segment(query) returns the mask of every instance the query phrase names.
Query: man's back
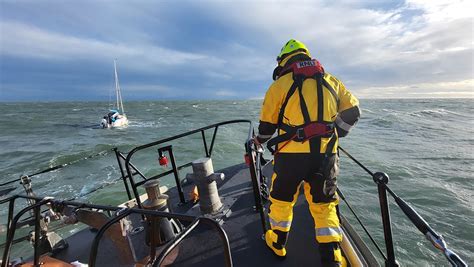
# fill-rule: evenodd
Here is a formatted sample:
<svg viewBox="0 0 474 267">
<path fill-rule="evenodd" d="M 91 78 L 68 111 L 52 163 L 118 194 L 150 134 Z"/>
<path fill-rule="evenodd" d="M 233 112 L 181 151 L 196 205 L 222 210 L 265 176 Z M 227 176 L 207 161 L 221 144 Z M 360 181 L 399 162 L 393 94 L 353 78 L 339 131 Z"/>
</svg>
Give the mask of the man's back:
<svg viewBox="0 0 474 267">
<path fill-rule="evenodd" d="M 322 96 L 323 110 L 323 120 L 328 123 L 335 122 L 338 113 L 358 105 L 358 101 L 345 87 L 340 81 L 329 73 L 325 73 L 323 78 L 329 86 L 323 85 Z M 261 121 L 278 124 L 278 115 L 294 81 L 291 72 L 280 77 L 271 85 L 266 94 L 261 115 Z M 317 121 L 319 108 L 318 104 L 317 83 L 315 79 L 308 78 L 304 80 L 302 88 L 302 93 L 311 121 Z M 282 123 L 292 126 L 297 126 L 305 124 L 304 118 L 302 113 L 299 92 L 295 91 L 288 100 L 287 104 L 284 111 Z M 310 149 L 309 142 L 298 142 L 292 141 L 281 149 L 280 153 L 309 153 Z M 329 138 L 321 138 L 321 153 L 325 153 Z M 337 140 L 333 150 L 334 153 L 337 147 Z M 280 130 L 279 135 L 285 132 Z M 334 94 L 329 90 L 333 90 Z"/>
</svg>

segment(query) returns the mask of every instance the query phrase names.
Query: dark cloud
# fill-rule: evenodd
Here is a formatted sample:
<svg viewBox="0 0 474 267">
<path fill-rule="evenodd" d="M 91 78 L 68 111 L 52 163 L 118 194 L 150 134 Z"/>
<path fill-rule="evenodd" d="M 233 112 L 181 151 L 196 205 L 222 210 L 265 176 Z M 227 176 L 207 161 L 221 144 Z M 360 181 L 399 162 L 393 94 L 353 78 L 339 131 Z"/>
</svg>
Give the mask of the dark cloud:
<svg viewBox="0 0 474 267">
<path fill-rule="evenodd" d="M 460 1 L 450 1 L 448 5 L 410 0 L 405 2 L 381 1 L 303 1 L 296 6 L 285 1 L 266 2 L 190 1 L 168 2 L 132 1 L 82 1 L 78 3 L 54 1 L 1 1 L 0 6 L 0 101 L 21 100 L 78 100 L 82 99 L 105 100 L 112 85 L 113 59 L 118 59 L 120 76 L 124 97 L 130 99 L 185 98 L 257 98 L 262 96 L 270 83 L 276 55 L 282 44 L 290 38 L 296 38 L 306 42 L 313 55 L 322 61 L 327 70 L 339 77 L 353 90 L 369 97 L 372 87 L 378 96 L 393 96 L 392 90 L 407 88 L 426 96 L 430 91 L 439 96 L 442 86 L 449 83 L 455 92 L 465 92 L 473 83 L 472 15 L 463 11 L 473 4 Z"/>
</svg>

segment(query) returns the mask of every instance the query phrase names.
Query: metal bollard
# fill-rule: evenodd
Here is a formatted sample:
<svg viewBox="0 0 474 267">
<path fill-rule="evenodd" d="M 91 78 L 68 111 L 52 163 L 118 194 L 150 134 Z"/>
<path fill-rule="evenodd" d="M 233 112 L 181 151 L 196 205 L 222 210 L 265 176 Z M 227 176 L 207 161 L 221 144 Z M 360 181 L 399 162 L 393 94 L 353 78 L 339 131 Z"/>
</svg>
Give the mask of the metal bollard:
<svg viewBox="0 0 474 267">
<path fill-rule="evenodd" d="M 213 165 L 211 158 L 203 158 L 192 162 L 193 174 L 186 174 L 186 179 L 191 180 L 197 186 L 199 194 L 199 203 L 202 214 L 212 214 L 217 212 L 221 209 L 223 205 L 220 199 L 218 192 L 216 181 L 224 179 L 224 173 L 214 173 Z"/>
<path fill-rule="evenodd" d="M 165 218 L 153 216 L 147 216 L 148 224 L 148 230 L 146 238 L 147 243 L 151 246 L 158 246 L 170 240 L 175 237 L 175 235 L 171 223 L 168 218 Z M 142 203 L 144 209 L 154 210 L 166 212 L 170 212 L 167 205 L 168 196 L 160 192 L 158 180 L 151 180 L 144 184 L 147 193 L 148 199 Z"/>
</svg>

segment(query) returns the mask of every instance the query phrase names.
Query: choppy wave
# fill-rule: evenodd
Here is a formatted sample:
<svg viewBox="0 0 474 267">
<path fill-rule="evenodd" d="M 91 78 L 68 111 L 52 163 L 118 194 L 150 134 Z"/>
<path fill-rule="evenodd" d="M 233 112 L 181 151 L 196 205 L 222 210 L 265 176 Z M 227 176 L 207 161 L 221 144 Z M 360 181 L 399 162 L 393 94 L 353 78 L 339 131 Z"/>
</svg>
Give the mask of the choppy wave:
<svg viewBox="0 0 474 267">
<path fill-rule="evenodd" d="M 85 151 L 78 153 L 54 156 L 49 162 L 49 167 L 57 166 L 58 165 L 69 164 L 74 163 L 78 161 L 85 160 L 97 157 L 104 156 L 111 152 L 114 146 L 103 144 L 102 145 L 98 145 L 96 146 L 99 150 L 100 151 L 93 154 L 91 154 L 91 151 Z"/>
<path fill-rule="evenodd" d="M 387 118 L 383 117 L 379 118 L 375 118 L 367 121 L 368 124 L 375 126 L 386 128 L 390 128 L 393 126 L 394 122 L 391 120 Z"/>
<path fill-rule="evenodd" d="M 447 115 L 464 116 L 463 114 L 447 110 L 443 108 L 439 108 L 437 109 L 425 109 L 417 111 L 411 112 L 410 111 L 409 115 L 417 117 L 423 117 L 430 116 L 434 117 L 439 118 L 443 117 Z"/>
<path fill-rule="evenodd" d="M 373 114 L 376 113 L 372 111 L 372 110 L 364 108 L 361 108 L 361 113 Z"/>
<path fill-rule="evenodd" d="M 163 122 L 163 118 L 162 117 L 158 117 L 156 120 L 152 121 L 133 121 L 129 123 L 128 127 L 145 128 L 158 128 L 162 126 L 163 125 L 162 120 Z"/>
<path fill-rule="evenodd" d="M 57 165 L 74 163 L 53 172 L 36 176 L 33 183 L 36 192 L 63 198 L 80 197 L 85 201 L 105 201 L 109 203 L 122 200 L 120 183 L 112 184 L 121 175 L 112 148 L 117 147 L 124 153 L 139 145 L 222 121 L 233 119 L 249 119 L 258 123 L 261 100 L 250 101 L 188 101 L 132 102 L 125 105 L 130 124 L 127 128 L 102 130 L 93 130 L 105 104 L 99 103 L 38 103 L 0 104 L 0 111 L 4 122 L 0 124 L 1 170 L 0 182 Z M 341 145 L 373 171 L 387 172 L 391 178 L 389 186 L 400 196 L 409 201 L 441 233 L 445 234 L 450 247 L 460 250 L 468 262 L 474 261 L 474 238 L 472 201 L 474 194 L 472 186 L 473 174 L 473 149 L 474 109 L 471 100 L 361 100 L 362 119 L 348 137 L 341 139 Z M 376 185 L 366 173 L 342 155 L 339 184 L 355 209 L 361 212 L 367 225 L 374 231 L 378 241 L 384 237 L 381 228 Z M 391 204 L 396 235 L 394 240 L 398 245 L 397 252 L 402 265 L 428 264 L 443 260 L 434 251 L 424 248 L 429 245 L 404 216 L 395 206 Z M 242 162 L 243 144 L 247 134 L 246 126 L 228 126 L 219 128 L 213 151 L 215 169 Z M 183 163 L 204 155 L 200 133 L 172 144 L 178 163 Z M 153 150 L 133 159 L 145 173 L 154 174 L 159 167 L 156 163 L 157 151 Z M 29 129 L 25 129 L 25 123 L 17 123 L 18 116 L 28 118 Z M 213 135 L 211 131 L 206 134 L 208 146 Z M 5 210 L 0 210 L 0 222 L 5 216 Z M 105 187 L 98 194 L 93 191 L 101 187 Z M 173 179 L 162 181 L 173 184 Z M 154 164 L 144 164 L 150 159 Z M 88 156 L 100 154 L 86 160 Z M 14 192 L 21 193 L 21 187 Z"/>
</svg>

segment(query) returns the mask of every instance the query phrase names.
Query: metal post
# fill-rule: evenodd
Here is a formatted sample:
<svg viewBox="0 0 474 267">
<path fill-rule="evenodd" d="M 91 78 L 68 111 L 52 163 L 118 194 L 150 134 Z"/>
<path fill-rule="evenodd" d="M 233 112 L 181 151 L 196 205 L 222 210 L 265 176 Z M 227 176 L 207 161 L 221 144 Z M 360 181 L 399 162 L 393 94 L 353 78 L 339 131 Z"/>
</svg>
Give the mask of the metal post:
<svg viewBox="0 0 474 267">
<path fill-rule="evenodd" d="M 133 199 L 132 198 L 130 190 L 128 184 L 126 180 L 127 176 L 126 176 L 122 166 L 119 154 L 120 153 L 117 149 L 117 148 L 112 149 L 114 150 L 120 170 L 124 184 L 127 194 L 129 200 Z"/>
<path fill-rule="evenodd" d="M 35 223 L 34 242 L 34 259 L 33 266 L 36 267 L 40 267 L 39 259 L 40 255 L 39 255 L 40 235 L 41 231 L 40 224 L 40 207 L 42 206 L 36 206 L 34 209 L 35 219 Z"/>
<path fill-rule="evenodd" d="M 395 255 L 392 236 L 391 223 L 390 217 L 389 206 L 386 189 L 386 184 L 388 183 L 389 179 L 388 175 L 384 173 L 378 172 L 373 175 L 373 181 L 377 184 L 380 204 L 381 210 L 382 220 L 384 232 L 384 237 L 386 246 L 387 254 L 387 258 L 384 264 L 388 267 L 398 267 L 399 265 L 395 259 Z"/>
<path fill-rule="evenodd" d="M 174 174 L 177 187 L 181 203 L 184 204 L 186 203 L 183 190 L 181 184 L 181 180 L 180 182 L 178 170 L 176 166 L 174 155 L 172 150 L 172 146 L 170 146 L 167 149 L 169 153 L 172 166 Z"/>
<path fill-rule="evenodd" d="M 7 222 L 7 241 L 9 238 L 8 234 L 10 231 L 11 226 L 12 228 L 12 222 L 14 211 L 14 206 L 16 198 L 14 198 L 10 200 L 9 205 L 9 210 Z"/>
<path fill-rule="evenodd" d="M 250 160 L 250 162 L 249 169 L 252 182 L 255 204 L 255 210 L 260 214 L 263 232 L 265 234 L 267 230 L 267 226 L 264 208 L 262 204 L 262 200 L 261 197 L 259 180 L 257 176 L 256 169 L 256 164 L 254 160 L 254 153 L 251 148 L 251 144 L 247 143 L 246 144 L 246 148 L 247 154 Z"/>
<path fill-rule="evenodd" d="M 203 143 L 205 149 L 206 157 L 210 157 L 210 153 L 209 155 L 207 144 L 204 130 L 201 130 L 202 137 Z"/>
<path fill-rule="evenodd" d="M 140 209 L 142 208 L 142 204 L 141 204 L 139 192 L 138 193 L 137 187 L 134 180 L 131 175 L 133 175 L 131 171 L 129 171 L 129 167 L 127 166 L 126 165 L 128 176 L 130 179 L 130 183 L 132 187 L 133 192 L 137 203 L 138 208 Z"/>
<path fill-rule="evenodd" d="M 215 126 L 212 139 L 209 151 L 209 156 L 211 156 L 214 145 L 217 132 L 218 128 L 218 124 L 217 126 Z"/>
<path fill-rule="evenodd" d="M 130 161 L 131 154 L 129 153 L 126 159 L 125 160 L 125 166 L 127 173 L 128 179 L 129 177 L 131 187 L 137 203 L 138 208 L 141 209 L 142 207 L 139 193 L 137 189 L 137 186 L 133 178 L 133 172 L 131 169 L 132 166 L 135 170 L 135 168 Z M 144 219 L 144 216 L 141 217 Z"/>
</svg>

